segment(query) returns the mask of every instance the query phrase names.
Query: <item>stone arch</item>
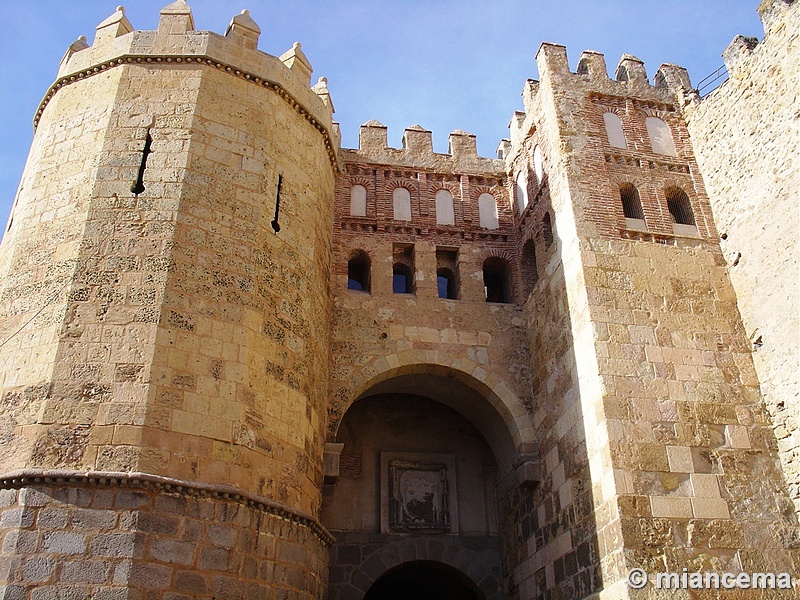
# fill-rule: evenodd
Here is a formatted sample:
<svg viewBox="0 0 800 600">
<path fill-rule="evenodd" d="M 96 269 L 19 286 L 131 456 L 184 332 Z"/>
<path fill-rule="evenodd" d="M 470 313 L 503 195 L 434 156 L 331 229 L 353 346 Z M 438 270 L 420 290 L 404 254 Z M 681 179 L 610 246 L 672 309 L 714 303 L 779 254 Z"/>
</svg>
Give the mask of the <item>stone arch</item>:
<svg viewBox="0 0 800 600">
<path fill-rule="evenodd" d="M 458 571 L 471 581 L 487 600 L 500 600 L 505 597 L 503 593 L 501 575 L 498 568 L 485 568 L 489 564 L 499 565 L 496 549 L 486 549 L 482 551 L 475 551 L 459 543 L 457 538 L 450 536 L 423 536 L 415 538 L 402 538 L 380 546 L 372 552 L 362 556 L 349 578 L 342 586 L 331 586 L 330 593 L 331 600 L 348 597 L 357 600 L 361 600 L 377 580 L 383 575 L 393 569 L 409 563 L 420 562 L 440 563 Z M 494 556 L 488 557 L 489 552 Z"/>
<path fill-rule="evenodd" d="M 406 376 L 429 376 L 442 377 L 465 390 L 472 390 L 473 395 L 468 404 L 462 404 L 462 398 L 450 404 L 447 399 L 433 398 L 458 412 L 473 423 L 486 439 L 495 455 L 502 476 L 510 473 L 519 461 L 521 456 L 534 448 L 533 428 L 524 403 L 501 378 L 473 360 L 438 350 L 407 350 L 376 358 L 353 374 L 350 401 L 332 416 L 329 425 L 329 441 L 335 441 L 343 416 L 352 405 L 366 393 L 387 381 Z"/>
</svg>

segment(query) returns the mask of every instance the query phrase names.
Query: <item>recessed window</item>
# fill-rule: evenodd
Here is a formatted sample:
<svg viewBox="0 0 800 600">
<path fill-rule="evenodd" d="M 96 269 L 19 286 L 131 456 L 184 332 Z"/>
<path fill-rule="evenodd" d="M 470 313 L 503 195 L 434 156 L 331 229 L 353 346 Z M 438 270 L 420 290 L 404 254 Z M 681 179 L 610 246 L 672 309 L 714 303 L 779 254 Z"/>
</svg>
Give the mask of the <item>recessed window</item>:
<svg viewBox="0 0 800 600">
<path fill-rule="evenodd" d="M 406 221 L 411 221 L 411 203 L 410 192 L 406 188 L 398 187 L 393 192 L 393 217 L 395 220 Z"/>
<path fill-rule="evenodd" d="M 491 194 L 487 193 L 483 193 L 478 197 L 479 221 L 479 226 L 488 229 L 496 229 L 499 227 L 497 207 L 497 203 L 495 197 Z"/>
<path fill-rule="evenodd" d="M 537 180 L 537 182 L 540 186 L 543 182 L 544 178 L 544 168 L 542 152 L 540 146 L 536 145 L 534 152 L 534 170 Z"/>
<path fill-rule="evenodd" d="M 626 149 L 627 145 L 620 117 L 616 114 L 611 112 L 607 112 L 603 115 L 606 132 L 610 146 L 620 148 Z"/>
<path fill-rule="evenodd" d="M 490 257 L 484 261 L 483 270 L 483 277 L 486 302 L 501 303 L 507 303 L 511 302 L 512 291 L 511 281 L 510 266 L 506 260 L 498 257 Z"/>
<path fill-rule="evenodd" d="M 437 247 L 436 251 L 437 273 L 437 290 L 439 298 L 456 300 L 458 297 L 458 249 L 444 248 Z"/>
<path fill-rule="evenodd" d="M 677 224 L 690 225 L 696 225 L 694 216 L 689 198 L 685 191 L 676 187 L 671 187 L 666 190 L 666 194 L 668 209 L 671 215 L 673 222 Z"/>
<path fill-rule="evenodd" d="M 351 254 L 351 258 L 348 261 L 348 274 L 347 287 L 351 290 L 370 292 L 370 260 L 367 254 L 361 250 L 357 250 Z"/>
<path fill-rule="evenodd" d="M 626 222 L 626 228 L 632 230 L 646 230 L 646 226 L 644 214 L 638 190 L 633 184 L 625 183 L 620 186 L 620 197 Z"/>
<path fill-rule="evenodd" d="M 548 247 L 553 243 L 554 239 L 551 218 L 548 211 L 543 217 L 542 228 L 543 235 L 545 242 L 546 246 Z"/>
<path fill-rule="evenodd" d="M 453 195 L 447 190 L 442 189 L 437 192 L 435 197 L 436 211 L 436 222 L 440 225 L 455 225 Z"/>
<path fill-rule="evenodd" d="M 625 183 L 620 186 L 620 195 L 625 217 L 633 219 L 644 219 L 644 215 L 638 190 L 635 186 L 629 183 Z"/>
<path fill-rule="evenodd" d="M 393 244 L 393 260 L 392 287 L 393 293 L 400 294 L 410 294 L 414 293 L 414 275 L 415 271 L 414 262 L 414 248 L 413 244 Z"/>
<path fill-rule="evenodd" d="M 361 185 L 355 185 L 351 188 L 350 209 L 350 216 L 366 216 L 367 196 L 367 191 L 365 187 Z"/>
<path fill-rule="evenodd" d="M 515 191 L 517 206 L 520 213 L 524 211 L 528 203 L 528 199 L 526 187 L 526 179 L 523 173 L 519 172 L 516 178 Z"/>
<path fill-rule="evenodd" d="M 539 279 L 534 240 L 528 239 L 523 246 L 522 255 L 522 272 L 524 295 L 525 299 L 534 288 Z"/>
<path fill-rule="evenodd" d="M 677 154 L 671 132 L 668 124 L 659 118 L 650 116 L 646 118 L 646 128 L 650 139 L 653 152 L 666 155 L 677 156 Z"/>
</svg>

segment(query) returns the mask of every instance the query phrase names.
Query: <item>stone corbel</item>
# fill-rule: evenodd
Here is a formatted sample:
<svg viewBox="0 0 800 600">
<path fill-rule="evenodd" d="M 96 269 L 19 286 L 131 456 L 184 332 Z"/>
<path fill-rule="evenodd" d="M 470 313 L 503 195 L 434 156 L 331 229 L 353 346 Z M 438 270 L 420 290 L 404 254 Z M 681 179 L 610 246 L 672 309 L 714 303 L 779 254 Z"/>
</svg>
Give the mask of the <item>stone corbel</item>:
<svg viewBox="0 0 800 600">
<path fill-rule="evenodd" d="M 340 460 L 340 456 L 344 446 L 343 443 L 330 443 L 325 443 L 323 459 L 323 474 L 324 476 L 323 483 L 327 485 L 332 485 L 337 482 L 339 474 Z"/>
</svg>

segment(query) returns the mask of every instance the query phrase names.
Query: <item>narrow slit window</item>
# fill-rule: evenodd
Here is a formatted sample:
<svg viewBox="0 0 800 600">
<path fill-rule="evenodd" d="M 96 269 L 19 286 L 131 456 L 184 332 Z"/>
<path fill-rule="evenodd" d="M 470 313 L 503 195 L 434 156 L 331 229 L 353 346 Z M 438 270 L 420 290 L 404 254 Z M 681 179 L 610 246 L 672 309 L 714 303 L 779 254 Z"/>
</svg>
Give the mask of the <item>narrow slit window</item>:
<svg viewBox="0 0 800 600">
<path fill-rule="evenodd" d="M 148 156 L 152 151 L 152 144 L 153 140 L 151 135 L 150 128 L 148 128 L 146 134 L 145 141 L 142 153 L 141 161 L 136 180 L 131 187 L 131 192 L 138 195 L 145 191 L 144 178 Z"/>
</svg>

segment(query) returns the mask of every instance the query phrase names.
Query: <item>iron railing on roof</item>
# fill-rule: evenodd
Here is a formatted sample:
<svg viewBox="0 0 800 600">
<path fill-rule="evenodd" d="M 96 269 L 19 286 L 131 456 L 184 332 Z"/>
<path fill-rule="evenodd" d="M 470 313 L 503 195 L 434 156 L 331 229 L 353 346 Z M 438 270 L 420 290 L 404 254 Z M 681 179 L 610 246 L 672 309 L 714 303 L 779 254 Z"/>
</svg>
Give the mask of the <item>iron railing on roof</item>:
<svg viewBox="0 0 800 600">
<path fill-rule="evenodd" d="M 727 80 L 729 76 L 725 64 L 699 82 L 696 89 L 698 93 L 701 97 L 705 97 Z"/>
</svg>

